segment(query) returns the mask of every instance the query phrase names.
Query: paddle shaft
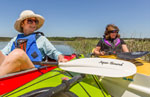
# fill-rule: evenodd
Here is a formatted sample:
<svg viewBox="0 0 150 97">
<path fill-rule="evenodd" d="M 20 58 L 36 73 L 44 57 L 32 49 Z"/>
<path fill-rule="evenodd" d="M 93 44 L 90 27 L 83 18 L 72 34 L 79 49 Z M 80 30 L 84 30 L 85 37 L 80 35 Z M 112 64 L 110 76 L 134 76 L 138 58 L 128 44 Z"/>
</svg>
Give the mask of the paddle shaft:
<svg viewBox="0 0 150 97">
<path fill-rule="evenodd" d="M 81 67 L 87 67 L 91 68 L 89 67 L 94 68 L 106 68 L 102 66 L 95 66 L 91 64 L 87 64 L 85 65 L 81 63 L 75 64 L 77 65 L 72 65 L 72 63 L 70 64 L 60 63 L 56 62 L 52 62 L 38 61 L 33 61 L 32 63 L 37 65 L 46 66 L 56 66 L 61 68 L 62 67 L 78 67 L 76 68 Z M 106 67 L 108 69 L 114 69 L 112 68 L 108 67 L 110 68 Z"/>
<path fill-rule="evenodd" d="M 32 61 L 33 64 L 36 64 L 44 66 L 57 66 L 58 68 L 58 62 L 52 62 L 40 61 Z"/>
<path fill-rule="evenodd" d="M 79 64 L 75 65 L 69 64 L 66 65 L 65 63 L 51 62 L 39 61 L 32 61 L 33 64 L 44 66 L 56 66 L 61 68 L 62 67 L 88 67 L 99 68 L 103 68 L 105 67 L 97 66 L 93 66 L 92 64 L 88 65 L 90 64 L 85 65 Z M 64 66 L 64 64 L 65 64 L 65 65 Z"/>
</svg>

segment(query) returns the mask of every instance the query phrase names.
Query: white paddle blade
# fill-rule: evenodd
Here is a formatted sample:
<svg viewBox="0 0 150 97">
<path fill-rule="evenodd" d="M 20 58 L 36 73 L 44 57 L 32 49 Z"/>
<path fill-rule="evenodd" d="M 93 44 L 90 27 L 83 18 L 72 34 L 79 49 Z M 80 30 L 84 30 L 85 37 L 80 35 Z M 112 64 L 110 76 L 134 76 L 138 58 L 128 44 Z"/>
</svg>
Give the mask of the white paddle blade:
<svg viewBox="0 0 150 97">
<path fill-rule="evenodd" d="M 70 61 L 66 63 L 60 63 L 59 66 L 61 69 L 68 71 L 76 72 L 79 73 L 90 74 L 102 76 L 111 77 L 123 77 L 130 76 L 136 73 L 136 66 L 130 62 L 116 59 L 100 58 L 81 58 L 83 59 L 78 59 Z"/>
</svg>

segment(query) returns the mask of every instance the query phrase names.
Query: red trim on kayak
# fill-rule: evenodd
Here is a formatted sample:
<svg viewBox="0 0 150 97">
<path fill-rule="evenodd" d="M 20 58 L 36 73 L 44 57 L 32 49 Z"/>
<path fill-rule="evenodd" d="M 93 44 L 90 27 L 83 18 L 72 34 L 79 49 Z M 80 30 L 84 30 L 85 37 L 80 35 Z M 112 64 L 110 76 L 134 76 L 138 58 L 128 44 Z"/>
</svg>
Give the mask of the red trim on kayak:
<svg viewBox="0 0 150 97">
<path fill-rule="evenodd" d="M 21 73 L 19 73 L 12 75 L 6 77 L 0 78 L 0 95 L 2 95 L 11 91 L 12 91 L 17 88 L 20 87 L 25 84 L 35 79 L 41 75 L 50 71 L 54 69 L 55 68 L 57 67 L 53 67 L 49 66 L 50 67 L 46 67 L 34 70 Z M 73 55 L 65 55 L 64 58 L 68 60 L 68 61 L 76 57 L 76 54 L 71 54 Z M 56 60 L 51 59 L 47 60 L 50 61 L 54 62 Z"/>
<path fill-rule="evenodd" d="M 54 69 L 55 68 L 57 67 L 47 67 L 40 69 L 31 71 L 29 72 L 24 73 L 15 75 L 9 77 L 1 78 L 0 81 L 0 95 L 2 95 L 11 91 L 23 85 L 36 78 L 43 74 L 48 72 Z"/>
</svg>

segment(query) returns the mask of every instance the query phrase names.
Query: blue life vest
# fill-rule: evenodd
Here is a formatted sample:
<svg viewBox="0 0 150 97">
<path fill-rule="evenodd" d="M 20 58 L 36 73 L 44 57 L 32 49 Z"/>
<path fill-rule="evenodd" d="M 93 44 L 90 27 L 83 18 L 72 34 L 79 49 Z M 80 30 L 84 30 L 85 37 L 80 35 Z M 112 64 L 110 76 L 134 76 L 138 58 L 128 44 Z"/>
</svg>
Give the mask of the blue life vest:
<svg viewBox="0 0 150 97">
<path fill-rule="evenodd" d="M 24 36 L 24 34 L 18 34 L 18 35 L 12 46 L 11 51 L 12 51 L 16 48 L 20 48 L 24 50 L 32 62 L 33 61 L 42 61 L 42 55 L 40 51 L 37 47 L 36 40 L 36 33 L 34 33 L 27 36 Z M 36 68 L 40 67 L 40 65 L 35 65 Z"/>
</svg>

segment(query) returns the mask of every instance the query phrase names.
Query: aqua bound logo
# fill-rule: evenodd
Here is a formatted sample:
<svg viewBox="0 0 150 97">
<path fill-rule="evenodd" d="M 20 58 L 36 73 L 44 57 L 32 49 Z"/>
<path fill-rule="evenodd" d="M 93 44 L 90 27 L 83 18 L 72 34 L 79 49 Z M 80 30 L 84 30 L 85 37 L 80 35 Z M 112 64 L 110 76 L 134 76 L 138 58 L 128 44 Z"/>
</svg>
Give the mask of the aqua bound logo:
<svg viewBox="0 0 150 97">
<path fill-rule="evenodd" d="M 112 65 L 123 66 L 124 63 L 119 63 L 111 61 L 112 62 L 99 61 L 101 62 L 97 62 L 100 63 L 102 65 L 108 64 Z"/>
</svg>

